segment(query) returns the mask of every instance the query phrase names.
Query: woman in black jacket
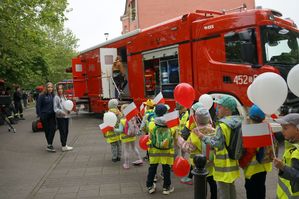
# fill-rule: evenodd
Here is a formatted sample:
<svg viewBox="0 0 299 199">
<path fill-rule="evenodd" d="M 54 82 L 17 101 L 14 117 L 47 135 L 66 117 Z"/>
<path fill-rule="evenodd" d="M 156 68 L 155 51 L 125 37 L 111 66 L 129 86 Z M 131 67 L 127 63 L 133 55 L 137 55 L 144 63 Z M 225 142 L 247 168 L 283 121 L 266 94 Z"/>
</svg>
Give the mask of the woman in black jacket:
<svg viewBox="0 0 299 199">
<path fill-rule="evenodd" d="M 54 109 L 53 105 L 54 93 L 53 87 L 53 83 L 49 82 L 48 82 L 45 87 L 44 91 L 39 95 L 37 105 L 37 113 L 41 120 L 45 134 L 48 146 L 47 146 L 46 150 L 50 152 L 56 152 L 53 146 L 53 141 L 56 129 L 56 121 Z"/>
</svg>

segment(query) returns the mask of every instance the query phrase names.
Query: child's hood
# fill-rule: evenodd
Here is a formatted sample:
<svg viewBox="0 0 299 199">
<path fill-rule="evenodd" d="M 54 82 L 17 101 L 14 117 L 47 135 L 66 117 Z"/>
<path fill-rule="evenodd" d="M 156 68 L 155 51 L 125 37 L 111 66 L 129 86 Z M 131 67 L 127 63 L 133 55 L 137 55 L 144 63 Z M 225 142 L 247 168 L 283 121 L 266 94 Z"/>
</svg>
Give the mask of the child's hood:
<svg viewBox="0 0 299 199">
<path fill-rule="evenodd" d="M 219 122 L 225 123 L 227 125 L 231 128 L 233 129 L 240 125 L 242 123 L 243 117 L 242 117 L 238 115 L 234 115 L 232 116 L 228 116 L 220 119 Z"/>
</svg>

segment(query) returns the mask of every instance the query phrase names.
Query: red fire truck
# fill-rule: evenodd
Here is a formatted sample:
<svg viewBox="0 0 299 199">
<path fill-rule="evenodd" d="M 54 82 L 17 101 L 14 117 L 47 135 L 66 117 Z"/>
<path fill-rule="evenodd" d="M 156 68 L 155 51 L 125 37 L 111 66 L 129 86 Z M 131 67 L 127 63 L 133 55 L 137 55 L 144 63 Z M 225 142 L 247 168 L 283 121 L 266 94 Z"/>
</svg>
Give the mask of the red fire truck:
<svg viewBox="0 0 299 199">
<path fill-rule="evenodd" d="M 214 11 L 198 10 L 194 13 L 187 14 L 142 30 L 133 31 L 85 50 L 72 60 L 72 69 L 74 85 L 74 95 L 89 104 L 90 111 L 99 113 L 107 109 L 107 101 L 116 96 L 115 86 L 112 80 L 112 65 L 117 55 L 121 57 L 127 72 L 128 85 L 122 98 L 134 101 L 138 106 L 148 98 L 152 98 L 161 91 L 168 104 L 174 106 L 173 93 L 175 86 L 181 82 L 187 82 L 195 88 L 197 100 L 201 94 L 207 93 L 215 97 L 226 94 L 234 97 L 238 102 L 240 113 L 246 113 L 246 107 L 251 105 L 246 93 L 248 87 L 257 75 L 266 72 L 276 72 L 286 79 L 289 70 L 295 65 L 299 63 L 298 47 L 299 39 L 299 34 L 295 24 L 289 20 L 284 20 L 279 12 L 268 9 L 258 9 L 248 10 L 240 8 L 240 10 L 227 13 Z M 284 106 L 284 110 L 298 111 L 299 99 L 290 92 Z"/>
<path fill-rule="evenodd" d="M 73 80 L 71 79 L 65 79 L 67 80 L 63 80 L 57 83 L 58 84 L 62 84 L 64 89 L 65 95 L 67 98 L 68 99 L 73 100 L 73 92 L 74 94 L 73 87 Z"/>
</svg>

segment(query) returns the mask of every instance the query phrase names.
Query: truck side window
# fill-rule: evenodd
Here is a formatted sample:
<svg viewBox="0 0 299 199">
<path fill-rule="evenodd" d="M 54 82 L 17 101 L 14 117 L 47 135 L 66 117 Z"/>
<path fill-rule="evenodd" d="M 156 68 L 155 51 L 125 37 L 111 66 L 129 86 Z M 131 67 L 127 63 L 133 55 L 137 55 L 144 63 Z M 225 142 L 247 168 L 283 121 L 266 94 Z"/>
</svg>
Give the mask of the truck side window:
<svg viewBox="0 0 299 199">
<path fill-rule="evenodd" d="M 230 32 L 224 35 L 225 42 L 226 62 L 228 63 L 232 63 L 257 64 L 257 60 L 256 39 L 255 29 L 251 28 L 247 28 L 249 29 L 244 29 Z"/>
</svg>

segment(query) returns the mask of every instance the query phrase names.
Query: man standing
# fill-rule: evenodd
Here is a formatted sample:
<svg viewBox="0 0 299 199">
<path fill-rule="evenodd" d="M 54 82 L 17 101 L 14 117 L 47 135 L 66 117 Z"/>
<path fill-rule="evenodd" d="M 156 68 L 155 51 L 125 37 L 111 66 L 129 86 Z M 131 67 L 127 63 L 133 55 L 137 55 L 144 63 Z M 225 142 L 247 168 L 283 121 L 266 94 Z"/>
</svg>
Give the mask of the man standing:
<svg viewBox="0 0 299 199">
<path fill-rule="evenodd" d="M 14 107 L 15 105 L 16 112 L 19 118 L 19 119 L 24 120 L 23 115 L 23 109 L 21 101 L 22 103 L 22 96 L 20 87 L 18 86 L 17 88 L 16 86 L 16 90 L 13 95 Z"/>
<path fill-rule="evenodd" d="M 25 110 L 27 108 L 28 100 L 28 94 L 24 91 L 22 95 L 23 102 Z"/>
<path fill-rule="evenodd" d="M 214 179 L 217 183 L 219 194 L 220 199 L 236 199 L 236 191 L 235 187 L 234 182 L 240 175 L 238 160 L 234 160 L 229 157 L 228 151 L 226 147 L 229 145 L 232 129 L 234 129 L 241 124 L 242 120 L 240 116 L 232 114 L 236 111 L 237 105 L 235 99 L 229 96 L 223 96 L 215 102 L 217 104 L 216 113 L 219 120 L 216 124 L 216 135 L 213 137 L 206 136 L 199 131 L 197 131 L 197 135 L 202 139 L 204 143 L 209 145 L 215 149 L 214 165 L 214 169 L 213 173 Z"/>
</svg>

